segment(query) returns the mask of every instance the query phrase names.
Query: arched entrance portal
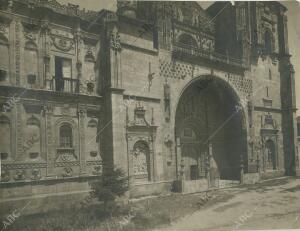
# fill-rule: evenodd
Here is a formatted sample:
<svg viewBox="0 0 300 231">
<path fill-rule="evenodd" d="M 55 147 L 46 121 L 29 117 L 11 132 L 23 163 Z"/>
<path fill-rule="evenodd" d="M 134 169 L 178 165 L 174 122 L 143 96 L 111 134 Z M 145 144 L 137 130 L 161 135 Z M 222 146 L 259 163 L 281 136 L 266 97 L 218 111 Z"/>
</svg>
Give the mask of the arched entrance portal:
<svg viewBox="0 0 300 231">
<path fill-rule="evenodd" d="M 244 112 L 239 106 L 239 100 L 236 94 L 229 84 L 223 80 L 216 77 L 207 77 L 202 77 L 192 82 L 183 92 L 179 100 L 176 113 L 175 126 L 175 130 L 176 142 L 179 142 L 181 155 L 178 160 L 178 172 L 183 166 L 182 175 L 187 180 L 192 180 L 205 178 L 210 170 L 214 169 L 214 175 L 224 180 L 240 180 L 241 158 L 243 158 L 243 163 L 246 168 L 247 162 L 247 136 L 244 127 Z"/>
</svg>

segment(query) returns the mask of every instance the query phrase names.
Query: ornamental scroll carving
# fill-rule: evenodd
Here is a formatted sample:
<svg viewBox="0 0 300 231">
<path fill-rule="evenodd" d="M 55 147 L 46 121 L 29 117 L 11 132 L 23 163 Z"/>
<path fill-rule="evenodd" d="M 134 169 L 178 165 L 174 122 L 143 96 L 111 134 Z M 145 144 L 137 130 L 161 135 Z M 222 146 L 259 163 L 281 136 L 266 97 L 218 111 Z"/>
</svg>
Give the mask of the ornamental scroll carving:
<svg viewBox="0 0 300 231">
<path fill-rule="evenodd" d="M 134 120 L 130 122 L 129 121 L 129 126 L 143 126 L 148 127 L 149 125 L 150 124 L 146 121 L 145 116 L 146 109 L 145 111 L 144 107 L 139 105 L 139 106 L 136 107 L 134 111 Z"/>
<path fill-rule="evenodd" d="M 25 37 L 27 41 L 36 42 L 38 36 L 39 28 L 38 24 L 34 23 L 24 23 L 23 21 L 22 26 L 23 24 L 23 29 L 24 37 Z"/>
<path fill-rule="evenodd" d="M 73 174 L 73 169 L 70 167 L 65 167 L 63 170 L 62 176 L 65 177 L 71 177 Z"/>
<path fill-rule="evenodd" d="M 40 169 L 33 169 L 31 173 L 32 173 L 31 179 L 33 180 L 37 180 L 41 179 L 41 173 Z"/>
<path fill-rule="evenodd" d="M 71 40 L 63 38 L 55 37 L 56 36 L 51 36 L 51 38 L 53 42 L 53 44 L 57 49 L 67 52 L 74 48 L 74 42 Z"/>
<path fill-rule="evenodd" d="M 6 182 L 10 181 L 10 172 L 7 170 L 1 170 L 1 180 L 2 182 Z"/>
<path fill-rule="evenodd" d="M 54 29 L 51 33 L 50 38 L 51 36 L 52 43 L 56 49 L 66 52 L 68 52 L 72 50 L 74 50 L 74 40 L 73 35 L 69 34 L 70 33 L 65 33 L 55 30 Z"/>
<path fill-rule="evenodd" d="M 110 37 L 110 46 L 113 50 L 120 51 L 121 49 L 120 35 L 119 34 L 117 30 L 115 29 L 111 32 Z"/>
<path fill-rule="evenodd" d="M 7 24 L 0 21 L 0 34 L 6 37 L 7 37 L 8 33 L 8 25 Z"/>
</svg>

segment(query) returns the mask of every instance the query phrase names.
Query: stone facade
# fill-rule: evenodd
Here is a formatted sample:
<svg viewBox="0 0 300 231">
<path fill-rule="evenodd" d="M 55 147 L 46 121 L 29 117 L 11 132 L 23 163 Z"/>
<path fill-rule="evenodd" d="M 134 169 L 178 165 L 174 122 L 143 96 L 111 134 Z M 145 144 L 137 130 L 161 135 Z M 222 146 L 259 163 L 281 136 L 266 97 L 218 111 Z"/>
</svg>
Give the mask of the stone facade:
<svg viewBox="0 0 300 231">
<path fill-rule="evenodd" d="M 17 198 L 34 196 L 38 194 L 53 195 L 59 193 L 86 192 L 88 188 L 87 181 L 102 173 L 102 165 L 122 167 L 129 175 L 130 197 L 166 193 L 179 184 L 188 191 L 208 189 L 206 187 L 220 187 L 243 181 L 250 182 L 262 178 L 296 174 L 297 170 L 296 145 L 296 133 L 294 73 L 288 49 L 285 7 L 276 2 L 238 2 L 233 6 L 228 3 L 215 3 L 204 11 L 196 2 L 153 2 L 119 1 L 117 13 L 104 10 L 99 12 L 85 11 L 72 4 L 62 5 L 55 1 L 1 0 L 0 25 L 1 74 L 0 79 L 0 98 L 2 110 L 0 115 L 1 147 L 1 200 L 6 201 Z"/>
<path fill-rule="evenodd" d="M 297 144 L 296 159 L 296 171 L 298 170 L 299 172 L 299 167 L 300 161 L 299 163 L 300 147 L 300 118 L 299 116 L 296 118 L 297 122 Z M 297 175 L 299 174 L 297 171 Z"/>
</svg>

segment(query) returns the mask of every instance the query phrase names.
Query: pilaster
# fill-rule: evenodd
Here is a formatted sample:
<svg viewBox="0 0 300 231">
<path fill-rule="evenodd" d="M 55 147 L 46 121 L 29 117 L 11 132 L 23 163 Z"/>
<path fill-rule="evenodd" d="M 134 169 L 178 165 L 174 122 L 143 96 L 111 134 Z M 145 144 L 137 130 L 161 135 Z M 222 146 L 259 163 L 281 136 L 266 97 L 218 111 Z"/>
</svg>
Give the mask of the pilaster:
<svg viewBox="0 0 300 231">
<path fill-rule="evenodd" d="M 295 87 L 294 70 L 292 65 L 290 62 L 290 55 L 281 56 L 280 63 L 281 92 L 282 117 L 282 124 L 283 140 L 284 150 L 285 170 L 287 175 L 294 175 L 296 171 L 296 165 L 295 161 L 296 157 L 296 148 L 297 140 L 296 127 L 297 129 L 296 122 L 296 117 L 295 94 Z"/>
<path fill-rule="evenodd" d="M 19 20 L 15 22 L 15 42 L 14 46 L 15 50 L 15 71 L 16 85 L 19 86 L 20 86 L 20 81 L 21 83 L 20 76 L 20 71 L 21 67 L 20 63 L 21 55 L 21 44 L 20 37 L 21 27 L 22 27 L 20 22 Z"/>
<path fill-rule="evenodd" d="M 22 120 L 22 104 L 19 102 L 17 102 L 15 106 L 16 108 L 16 146 L 17 150 L 16 151 L 16 160 L 23 160 L 23 154 L 24 156 L 23 149 L 23 137 Z"/>
<path fill-rule="evenodd" d="M 82 108 L 79 108 L 78 113 L 78 129 L 79 145 L 79 149 L 80 167 L 80 175 L 82 175 L 86 174 L 86 166 L 85 147 L 85 126 L 86 114 L 86 110 Z"/>
<path fill-rule="evenodd" d="M 45 138 L 47 147 L 46 154 L 47 166 L 46 173 L 46 177 L 52 177 L 54 176 L 55 158 L 54 139 L 54 134 L 55 134 L 53 121 L 53 108 L 51 104 L 46 104 L 43 109 L 44 114 L 45 118 L 45 128 L 46 126 L 45 133 Z"/>
<path fill-rule="evenodd" d="M 41 23 L 41 32 L 43 52 L 42 51 L 43 57 L 43 85 L 47 90 L 51 90 L 52 76 L 51 78 L 50 71 L 50 40 L 49 36 L 50 32 L 49 22 L 47 18 L 47 16 Z"/>
</svg>

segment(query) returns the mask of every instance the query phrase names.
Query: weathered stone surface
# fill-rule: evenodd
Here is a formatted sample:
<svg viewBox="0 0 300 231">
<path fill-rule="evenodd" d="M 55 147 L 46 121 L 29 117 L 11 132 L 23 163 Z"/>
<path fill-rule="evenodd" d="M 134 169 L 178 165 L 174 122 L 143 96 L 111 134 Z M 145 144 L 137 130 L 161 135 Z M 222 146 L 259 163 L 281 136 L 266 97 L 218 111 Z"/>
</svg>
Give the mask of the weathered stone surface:
<svg viewBox="0 0 300 231">
<path fill-rule="evenodd" d="M 205 11 L 195 2 L 143 2 L 134 6 L 120 4 L 117 13 L 103 10 L 100 16 L 95 12 L 85 12 L 72 5 L 64 6 L 58 3 L 49 6 L 47 2 L 31 1 L 32 5 L 39 4 L 39 8 L 22 11 L 28 1 L 13 0 L 18 6 L 1 11 L 0 50 L 10 55 L 1 58 L 0 99 L 2 111 L 0 115 L 0 136 L 9 135 L 0 145 L 2 177 L 0 186 L 4 188 L 0 201 L 19 197 L 71 192 L 86 188 L 84 182 L 108 171 L 115 166 L 123 168 L 130 178 L 130 197 L 170 192 L 173 181 L 186 181 L 184 192 L 192 192 L 238 182 L 244 177 L 245 183 L 258 181 L 257 175 L 267 178 L 299 172 L 299 159 L 296 155 L 296 136 L 294 71 L 288 53 L 285 8 L 278 3 L 268 2 L 238 2 L 218 14 L 224 3 L 215 3 Z M 40 22 L 40 11 L 44 7 L 51 8 Z M 40 137 L 36 143 L 32 143 L 33 137 Z M 23 144 L 30 144 L 23 153 Z M 58 14 L 62 14 L 65 20 L 59 20 Z M 26 185 L 33 182 L 32 188 Z"/>
</svg>

